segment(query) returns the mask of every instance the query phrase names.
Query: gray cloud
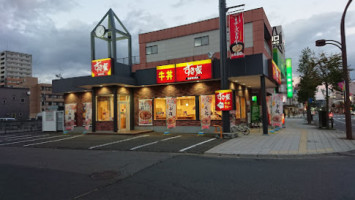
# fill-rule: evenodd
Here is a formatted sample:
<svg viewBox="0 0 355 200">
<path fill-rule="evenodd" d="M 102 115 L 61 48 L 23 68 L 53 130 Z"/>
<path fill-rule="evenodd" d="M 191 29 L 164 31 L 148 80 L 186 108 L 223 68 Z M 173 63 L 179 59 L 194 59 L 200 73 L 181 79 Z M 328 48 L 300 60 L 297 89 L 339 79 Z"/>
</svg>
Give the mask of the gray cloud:
<svg viewBox="0 0 355 200">
<path fill-rule="evenodd" d="M 284 26 L 284 30 L 286 41 L 286 57 L 291 57 L 293 61 L 294 70 L 293 71 L 296 76 L 299 57 L 301 53 L 302 49 L 308 47 L 313 50 L 317 53 L 323 52 L 332 53 L 340 53 L 339 49 L 333 46 L 329 45 L 322 47 L 315 47 L 315 41 L 319 39 L 330 39 L 340 41 L 340 20 L 342 13 L 338 12 L 336 13 L 326 13 L 318 15 L 315 15 L 308 19 L 302 20 L 298 20 Z M 354 44 L 355 40 L 355 34 L 347 35 L 347 44 L 348 64 L 354 67 L 355 65 L 355 61 L 354 56 L 349 56 L 355 54 L 355 50 L 353 48 L 349 48 L 350 44 Z M 346 27 L 349 28 L 354 27 L 354 22 L 346 23 Z M 347 15 L 347 19 L 348 19 L 355 14 L 355 12 L 349 12 Z M 351 72 L 351 78 L 355 80 L 355 72 Z"/>
</svg>

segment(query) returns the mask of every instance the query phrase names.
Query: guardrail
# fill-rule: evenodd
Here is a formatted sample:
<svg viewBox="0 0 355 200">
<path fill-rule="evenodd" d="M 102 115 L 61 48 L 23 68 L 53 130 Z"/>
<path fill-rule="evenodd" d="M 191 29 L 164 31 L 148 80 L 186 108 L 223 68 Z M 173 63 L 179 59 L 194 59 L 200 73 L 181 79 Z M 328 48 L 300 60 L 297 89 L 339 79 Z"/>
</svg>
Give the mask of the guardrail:
<svg viewBox="0 0 355 200">
<path fill-rule="evenodd" d="M 35 132 L 42 131 L 42 121 L 40 120 L 30 120 L 28 121 L 0 121 L 0 135 L 13 133 L 26 132 Z"/>
</svg>

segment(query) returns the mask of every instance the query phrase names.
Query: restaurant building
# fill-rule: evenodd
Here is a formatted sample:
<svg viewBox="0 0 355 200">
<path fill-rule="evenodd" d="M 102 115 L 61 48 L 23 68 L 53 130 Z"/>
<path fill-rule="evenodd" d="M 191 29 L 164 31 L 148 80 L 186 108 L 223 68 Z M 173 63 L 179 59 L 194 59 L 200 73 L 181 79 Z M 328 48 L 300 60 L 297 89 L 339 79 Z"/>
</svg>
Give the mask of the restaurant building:
<svg viewBox="0 0 355 200">
<path fill-rule="evenodd" d="M 125 132 L 135 130 L 150 130 L 162 132 L 196 133 L 200 131 L 213 132 L 213 125 L 222 125 L 221 110 L 230 110 L 230 115 L 233 123 L 250 122 L 252 118 L 252 105 L 260 107 L 260 101 L 261 89 L 276 88 L 281 84 L 281 75 L 280 70 L 272 60 L 272 29 L 263 8 L 259 8 L 243 12 L 243 56 L 236 59 L 227 58 L 227 71 L 230 90 L 220 91 L 221 81 L 221 75 L 219 55 L 219 17 L 171 28 L 145 33 L 139 35 L 139 47 L 140 63 L 133 66 L 130 58 L 128 64 L 119 63 L 117 57 L 116 40 L 128 40 L 128 57 L 131 58 L 131 36 L 110 8 L 107 13 L 91 33 L 92 55 L 92 75 L 90 76 L 53 80 L 53 93 L 64 93 L 65 115 L 66 129 L 85 127 L 93 132 Z M 107 58 L 97 59 L 95 53 L 95 39 L 101 39 L 107 41 L 109 51 Z M 105 18 L 109 18 L 107 28 L 102 23 Z M 116 29 L 117 24 L 122 26 L 120 30 Z M 229 49 L 228 56 L 233 57 Z M 253 115 L 262 115 L 258 113 Z"/>
</svg>

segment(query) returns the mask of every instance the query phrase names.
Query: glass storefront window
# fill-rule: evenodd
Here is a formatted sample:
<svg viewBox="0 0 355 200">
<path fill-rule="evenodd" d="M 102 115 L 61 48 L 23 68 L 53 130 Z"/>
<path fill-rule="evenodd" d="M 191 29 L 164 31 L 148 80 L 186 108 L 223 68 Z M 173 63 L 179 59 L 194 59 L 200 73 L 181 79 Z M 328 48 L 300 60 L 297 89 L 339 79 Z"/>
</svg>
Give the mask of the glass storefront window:
<svg viewBox="0 0 355 200">
<path fill-rule="evenodd" d="M 212 100 L 210 107 L 211 105 L 211 120 L 221 120 L 222 118 L 222 111 L 216 111 L 215 106 L 216 108 L 215 103 L 215 95 L 208 95 L 211 96 Z M 201 101 L 201 97 L 199 97 L 200 111 L 200 119 L 202 118 L 201 111 L 203 106 L 204 106 L 202 102 Z"/>
<path fill-rule="evenodd" d="M 236 119 L 240 119 L 241 117 L 240 102 L 240 97 L 238 96 L 236 96 Z"/>
<path fill-rule="evenodd" d="M 166 98 L 157 98 L 155 99 L 154 100 L 154 120 L 166 120 Z"/>
<path fill-rule="evenodd" d="M 108 95 L 106 96 L 98 96 L 97 99 L 97 121 L 112 121 L 113 119 L 113 95 Z"/>
<path fill-rule="evenodd" d="M 193 96 L 187 96 L 185 97 L 177 97 L 177 111 L 176 109 L 177 120 L 196 120 L 195 101 L 195 97 Z"/>
</svg>

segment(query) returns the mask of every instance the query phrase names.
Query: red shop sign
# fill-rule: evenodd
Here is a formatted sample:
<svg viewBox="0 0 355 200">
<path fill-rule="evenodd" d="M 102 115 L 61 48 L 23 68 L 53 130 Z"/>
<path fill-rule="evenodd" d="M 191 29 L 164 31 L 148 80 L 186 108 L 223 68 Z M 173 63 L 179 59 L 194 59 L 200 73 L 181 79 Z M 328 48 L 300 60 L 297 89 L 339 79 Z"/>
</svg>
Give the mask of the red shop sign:
<svg viewBox="0 0 355 200">
<path fill-rule="evenodd" d="M 229 21 L 230 41 L 230 50 L 231 54 L 230 58 L 232 59 L 244 57 L 244 17 L 243 12 L 232 15 L 229 15 Z"/>
<path fill-rule="evenodd" d="M 175 82 L 175 65 L 173 64 L 169 65 L 157 66 L 156 69 L 156 77 L 157 83 L 170 83 Z"/>
<path fill-rule="evenodd" d="M 272 63 L 273 79 L 279 84 L 281 84 L 281 72 L 280 70 L 274 61 L 272 59 Z"/>
<path fill-rule="evenodd" d="M 178 82 L 193 81 L 207 79 L 211 79 L 212 77 L 212 66 L 211 61 L 212 60 L 209 59 L 205 60 L 191 62 L 183 63 L 176 64 L 176 81 Z"/>
<path fill-rule="evenodd" d="M 104 59 L 92 60 L 91 65 L 92 73 L 92 77 L 104 76 L 108 76 L 112 74 L 111 73 L 112 62 L 111 58 L 108 58 Z"/>
<path fill-rule="evenodd" d="M 215 90 L 216 110 L 219 111 L 228 111 L 232 110 L 233 105 L 232 103 L 232 99 L 233 95 L 232 90 L 217 90 L 216 92 Z"/>
</svg>

